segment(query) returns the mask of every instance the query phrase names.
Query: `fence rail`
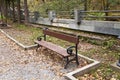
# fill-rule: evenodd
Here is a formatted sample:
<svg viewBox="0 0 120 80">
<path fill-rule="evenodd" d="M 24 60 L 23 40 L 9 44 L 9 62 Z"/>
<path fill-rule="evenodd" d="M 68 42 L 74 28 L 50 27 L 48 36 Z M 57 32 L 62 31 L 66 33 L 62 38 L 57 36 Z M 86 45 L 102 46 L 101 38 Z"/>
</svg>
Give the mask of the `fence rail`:
<svg viewBox="0 0 120 80">
<path fill-rule="evenodd" d="M 120 16 L 83 16 L 85 19 L 85 17 L 94 18 L 120 18 Z"/>
<path fill-rule="evenodd" d="M 82 11 L 81 9 L 81 12 L 88 13 L 95 12 L 93 13 L 103 12 L 101 13 L 109 12 L 116 13 L 120 12 L 120 10 L 103 10 L 97 11 L 99 10 L 89 11 Z"/>
<path fill-rule="evenodd" d="M 81 20 L 109 20 L 120 21 L 120 10 L 102 10 L 100 11 L 96 10 L 92 11 L 88 11 L 78 10 L 78 12 L 72 11 L 74 10 L 70 11 L 61 11 L 55 12 L 54 16 L 55 17 L 51 19 L 57 18 L 70 19 L 74 19 L 79 20 L 76 22 L 79 22 Z M 49 15 L 47 14 L 43 14 L 41 13 L 39 14 L 35 12 L 30 12 L 29 15 L 30 13 L 29 17 L 30 16 L 37 19 L 39 16 L 44 17 L 49 17 Z M 76 14 L 77 13 L 77 17 Z"/>
<path fill-rule="evenodd" d="M 89 18 L 93 19 L 97 18 L 95 19 L 102 18 L 102 19 L 107 18 L 108 20 L 108 18 L 112 19 L 110 18 L 116 19 L 120 19 L 120 10 L 103 10 L 97 11 L 99 10 L 86 11 L 80 10 L 80 15 L 79 13 L 80 18 L 86 19 Z M 74 11 L 60 11 L 56 12 L 56 17 L 59 18 L 67 18 L 71 19 L 72 18 L 73 19 L 75 15 Z M 105 15 L 108 13 L 109 14 L 110 12 L 111 15 Z M 99 15 L 97 15 L 98 12 Z M 102 15 L 99 14 L 100 12 L 101 14 Z M 113 15 L 116 14 L 118 15 Z"/>
<path fill-rule="evenodd" d="M 59 11 L 57 12 L 56 13 L 56 17 L 59 18 L 65 18 L 69 19 L 74 18 L 74 12 L 72 11 Z"/>
<path fill-rule="evenodd" d="M 120 10 L 107 10 L 97 11 L 99 10 L 91 11 L 84 11 L 80 10 L 80 17 L 83 19 L 90 19 L 88 18 L 99 20 L 97 19 L 108 20 L 113 20 L 113 19 L 117 21 L 120 20 Z"/>
</svg>

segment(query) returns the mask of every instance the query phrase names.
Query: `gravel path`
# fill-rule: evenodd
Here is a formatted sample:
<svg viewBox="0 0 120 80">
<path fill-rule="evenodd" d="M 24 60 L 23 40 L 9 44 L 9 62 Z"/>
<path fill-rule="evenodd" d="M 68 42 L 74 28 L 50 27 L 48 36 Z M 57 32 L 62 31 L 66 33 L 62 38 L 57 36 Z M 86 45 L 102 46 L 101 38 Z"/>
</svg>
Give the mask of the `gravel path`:
<svg viewBox="0 0 120 80">
<path fill-rule="evenodd" d="M 50 62 L 52 61 L 46 60 L 46 56 L 44 59 L 44 55 L 41 54 L 39 55 L 38 56 L 34 50 L 30 50 L 26 51 L 23 50 L 14 43 L 8 39 L 0 32 L 0 80 L 65 80 L 65 78 L 61 76 L 64 76 L 65 72 L 67 72 L 67 70 L 63 69 L 61 65 L 60 66 L 56 66 L 59 64 L 55 63 Z M 51 68 L 50 66 L 51 66 L 53 65 L 55 66 Z"/>
<path fill-rule="evenodd" d="M 34 48 L 34 50 L 26 50 L 26 51 L 22 49 L 13 42 L 10 39 L 6 38 L 6 36 L 0 32 L 0 80 L 66 80 L 64 76 L 69 72 L 70 72 L 76 69 L 86 65 L 88 64 L 86 60 L 79 58 L 80 64 L 79 66 L 74 65 L 77 64 L 74 62 L 70 63 L 67 69 L 64 69 L 64 67 L 65 61 L 61 57 L 54 54 L 54 52 L 45 48 L 40 49 L 37 53 Z"/>
</svg>

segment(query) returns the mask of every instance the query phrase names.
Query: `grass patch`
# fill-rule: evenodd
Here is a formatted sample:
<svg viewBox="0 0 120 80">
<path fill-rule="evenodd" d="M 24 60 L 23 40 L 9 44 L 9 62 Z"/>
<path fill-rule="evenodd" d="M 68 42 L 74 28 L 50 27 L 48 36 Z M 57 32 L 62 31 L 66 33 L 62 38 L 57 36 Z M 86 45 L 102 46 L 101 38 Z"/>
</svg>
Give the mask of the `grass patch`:
<svg viewBox="0 0 120 80">
<path fill-rule="evenodd" d="M 109 65 L 105 64 L 102 64 L 99 68 L 99 69 L 91 71 L 90 73 L 86 74 L 83 75 L 78 77 L 79 80 L 87 80 L 85 79 L 90 80 L 119 80 L 120 79 L 120 75 L 119 72 L 117 72 L 111 69 Z"/>
</svg>

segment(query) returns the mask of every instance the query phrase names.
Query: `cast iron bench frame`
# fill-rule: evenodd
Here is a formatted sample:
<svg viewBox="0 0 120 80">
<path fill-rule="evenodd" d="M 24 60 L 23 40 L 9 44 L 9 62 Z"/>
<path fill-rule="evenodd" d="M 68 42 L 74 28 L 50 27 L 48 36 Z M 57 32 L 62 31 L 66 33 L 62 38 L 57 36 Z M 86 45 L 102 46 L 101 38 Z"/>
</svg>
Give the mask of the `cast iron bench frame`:
<svg viewBox="0 0 120 80">
<path fill-rule="evenodd" d="M 37 37 L 37 40 L 33 41 L 36 43 L 34 44 L 38 44 L 38 46 L 36 50 L 36 52 L 38 48 L 43 46 L 44 47 L 45 47 L 51 50 L 56 52 L 62 56 L 62 57 L 66 58 L 66 63 L 64 67 L 66 69 L 68 64 L 72 61 L 75 60 L 77 65 L 79 65 L 78 58 L 78 50 L 79 36 L 74 36 L 66 34 L 56 31 L 51 30 L 47 28 L 43 29 L 43 36 L 41 36 Z M 56 38 L 70 42 L 76 44 L 73 46 L 71 46 L 66 49 L 58 45 L 51 43 L 53 42 L 46 41 L 46 37 L 47 35 L 51 37 L 51 36 Z M 69 58 L 70 56 L 74 56 L 74 58 L 70 59 Z M 74 53 L 73 50 L 73 49 L 75 49 Z M 44 39 L 41 38 L 43 37 Z"/>
</svg>

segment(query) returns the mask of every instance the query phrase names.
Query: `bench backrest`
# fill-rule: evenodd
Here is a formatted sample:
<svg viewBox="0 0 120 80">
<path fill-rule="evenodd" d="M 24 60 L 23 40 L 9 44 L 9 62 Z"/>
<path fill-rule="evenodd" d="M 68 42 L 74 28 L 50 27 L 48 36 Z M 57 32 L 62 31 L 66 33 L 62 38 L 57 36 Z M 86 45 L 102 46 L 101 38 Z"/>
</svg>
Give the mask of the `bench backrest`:
<svg viewBox="0 0 120 80">
<path fill-rule="evenodd" d="M 79 43 L 79 37 L 78 36 L 74 36 L 62 33 L 53 31 L 49 29 L 44 29 L 43 32 L 44 35 L 47 35 L 55 37 L 63 40 L 71 42 L 77 44 Z"/>
</svg>

